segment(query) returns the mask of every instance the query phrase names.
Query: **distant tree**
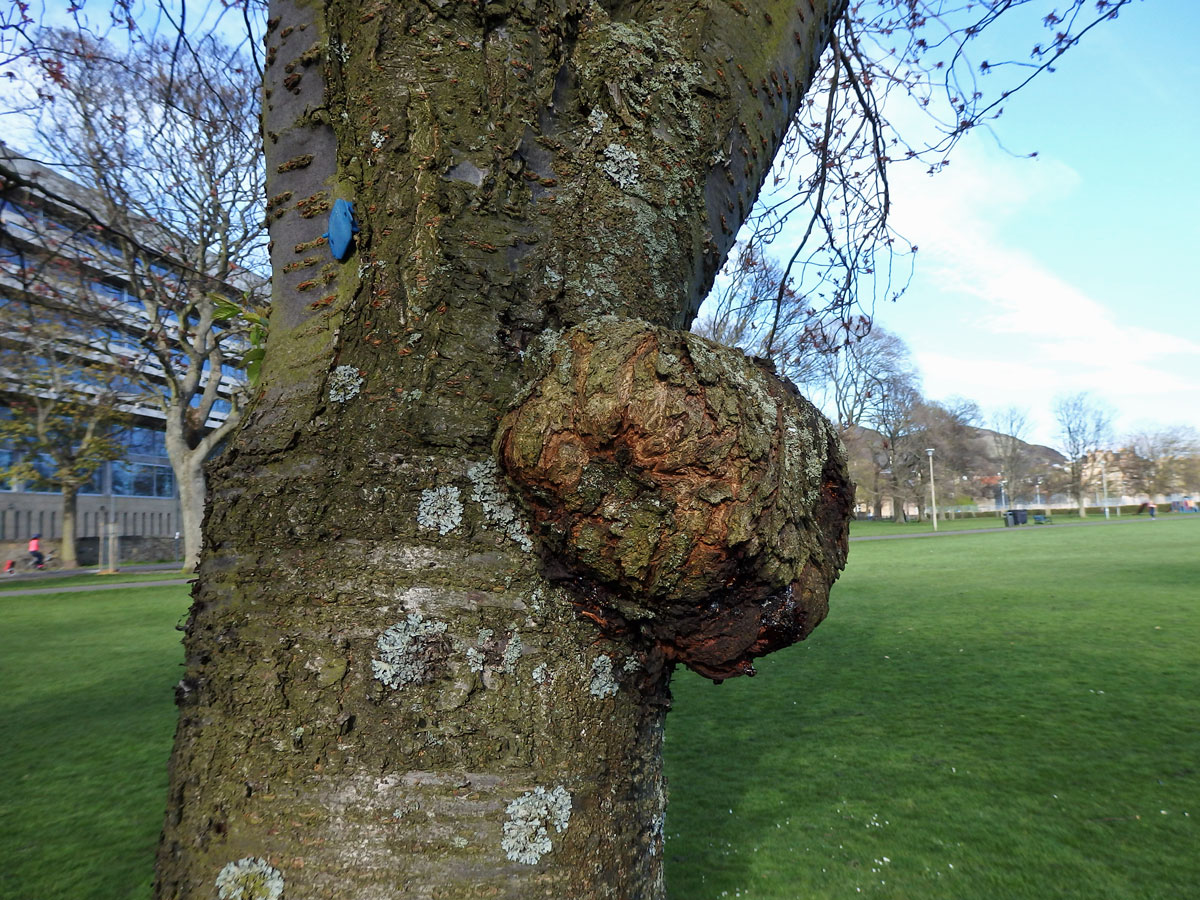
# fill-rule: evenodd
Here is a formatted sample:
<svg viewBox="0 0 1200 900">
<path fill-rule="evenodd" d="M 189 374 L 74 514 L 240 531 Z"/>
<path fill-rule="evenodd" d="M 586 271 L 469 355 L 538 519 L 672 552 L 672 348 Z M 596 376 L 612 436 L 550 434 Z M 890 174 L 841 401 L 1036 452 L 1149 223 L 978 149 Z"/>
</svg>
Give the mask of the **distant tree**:
<svg viewBox="0 0 1200 900">
<path fill-rule="evenodd" d="M 1089 458 L 1101 449 L 1111 436 L 1111 413 L 1105 406 L 1085 391 L 1057 398 L 1053 411 L 1059 430 L 1059 448 L 1067 459 L 1068 484 L 1067 489 L 1076 500 L 1080 517 L 1086 516 L 1086 496 L 1099 470 L 1089 464 Z"/>
<path fill-rule="evenodd" d="M 13 452 L 13 462 L 0 471 L 0 477 L 60 492 L 62 532 L 60 560 L 67 568 L 77 565 L 75 534 L 78 495 L 104 463 L 123 457 L 125 447 L 119 438 L 119 428 L 128 421 L 128 410 L 132 397 L 128 367 L 120 364 L 105 347 L 77 322 L 65 321 L 62 315 L 9 300 L 0 307 L 6 322 L 0 334 L 0 397 L 9 414 L 0 420 L 0 444 Z"/>
<path fill-rule="evenodd" d="M 1181 478 L 1184 491 L 1190 494 L 1193 499 L 1197 499 L 1200 494 L 1200 447 L 1193 450 L 1184 457 L 1180 464 Z"/>
<path fill-rule="evenodd" d="M 194 562 L 199 550 L 205 495 L 204 462 L 239 423 L 246 396 L 241 366 L 249 323 L 222 311 L 230 301 L 230 285 L 240 285 L 249 293 L 243 304 L 252 308 L 264 279 L 253 274 L 265 267 L 263 168 L 258 127 L 259 75 L 249 62 L 211 36 L 192 43 L 185 54 L 166 41 L 120 44 L 95 38 L 80 30 L 42 30 L 36 40 L 43 83 L 38 90 L 43 103 L 28 121 L 43 159 L 85 190 L 55 194 L 55 187 L 22 175 L 14 155 L 0 161 L 0 171 L 8 188 L 38 194 L 76 213 L 77 229 L 71 234 L 57 221 L 42 242 L 72 245 L 69 257 L 96 274 L 95 284 L 72 299 L 79 313 L 87 313 L 98 327 L 135 334 L 143 386 L 165 418 L 166 447 L 180 492 L 185 558 Z"/>
<path fill-rule="evenodd" d="M 878 435 L 875 456 L 882 493 L 891 497 L 893 514 L 897 519 L 905 516 L 908 503 L 920 503 L 923 494 L 921 464 L 925 457 L 923 450 L 924 425 L 921 419 L 923 400 L 916 380 L 900 373 L 895 373 L 880 381 L 862 420 Z"/>
<path fill-rule="evenodd" d="M 995 410 L 990 419 L 990 428 L 994 432 L 993 443 L 997 461 L 1009 488 L 1009 500 L 1014 503 L 1025 492 L 1031 468 L 1025 440 L 1029 429 L 1028 411 L 1015 405 Z"/>
<path fill-rule="evenodd" d="M 1154 430 L 1144 430 L 1128 436 L 1119 457 L 1119 464 L 1128 485 L 1133 491 L 1151 496 L 1167 495 L 1187 490 L 1189 461 L 1194 459 L 1200 451 L 1200 438 L 1194 429 L 1179 426 Z"/>
<path fill-rule="evenodd" d="M 692 325 L 692 332 L 731 347 L 737 347 L 752 356 L 770 360 L 777 372 L 799 385 L 812 381 L 823 369 L 822 354 L 832 351 L 812 310 L 807 309 L 797 302 L 793 291 L 784 284 L 783 289 L 788 302 L 779 306 L 773 302 L 784 278 L 782 265 L 764 253 L 759 245 L 748 241 L 734 248 L 726 265 L 704 305 L 704 312 Z"/>
<path fill-rule="evenodd" d="M 918 380 L 917 370 L 909 349 L 902 339 L 878 326 L 873 326 L 869 332 L 836 347 L 832 335 L 826 334 L 823 339 L 827 351 L 816 356 L 814 369 L 805 383 L 815 402 L 825 410 L 839 428 L 844 431 L 879 413 L 888 386 L 914 383 Z"/>
<path fill-rule="evenodd" d="M 959 396 L 944 403 L 925 401 L 918 412 L 923 428 L 922 442 L 935 450 L 934 476 L 941 505 L 948 508 L 951 516 L 955 514 L 953 508 L 960 499 L 962 478 L 973 475 L 976 456 L 972 446 L 982 414 L 977 403 Z"/>
</svg>

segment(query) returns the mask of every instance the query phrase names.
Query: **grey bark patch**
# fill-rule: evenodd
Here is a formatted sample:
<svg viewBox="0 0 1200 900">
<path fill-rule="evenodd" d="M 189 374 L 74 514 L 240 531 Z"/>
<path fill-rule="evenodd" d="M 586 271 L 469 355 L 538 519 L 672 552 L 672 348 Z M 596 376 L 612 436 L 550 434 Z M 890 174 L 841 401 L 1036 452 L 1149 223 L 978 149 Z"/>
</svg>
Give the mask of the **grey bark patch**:
<svg viewBox="0 0 1200 900">
<path fill-rule="evenodd" d="M 463 160 L 448 171 L 444 176 L 446 180 L 468 183 L 476 187 L 480 187 L 489 173 L 489 169 L 482 169 L 476 166 L 469 160 Z"/>
</svg>

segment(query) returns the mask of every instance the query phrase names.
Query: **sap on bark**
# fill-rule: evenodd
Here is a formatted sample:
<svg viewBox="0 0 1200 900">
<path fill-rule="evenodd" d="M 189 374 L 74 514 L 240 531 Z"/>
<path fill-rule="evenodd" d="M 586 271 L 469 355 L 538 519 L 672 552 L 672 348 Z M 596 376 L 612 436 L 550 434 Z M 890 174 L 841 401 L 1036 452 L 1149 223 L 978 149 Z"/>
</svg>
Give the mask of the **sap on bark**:
<svg viewBox="0 0 1200 900">
<path fill-rule="evenodd" d="M 497 457 L 528 509 L 545 546 L 548 572 L 572 584 L 582 611 L 608 631 L 631 634 L 657 646 L 664 656 L 715 679 L 753 673 L 752 659 L 805 638 L 827 613 L 829 589 L 845 563 L 852 492 L 841 443 L 827 420 L 789 384 L 744 355 L 694 335 L 657 328 L 640 321 L 603 316 L 561 334 L 545 354 L 531 387 L 502 421 L 496 440 Z"/>
</svg>

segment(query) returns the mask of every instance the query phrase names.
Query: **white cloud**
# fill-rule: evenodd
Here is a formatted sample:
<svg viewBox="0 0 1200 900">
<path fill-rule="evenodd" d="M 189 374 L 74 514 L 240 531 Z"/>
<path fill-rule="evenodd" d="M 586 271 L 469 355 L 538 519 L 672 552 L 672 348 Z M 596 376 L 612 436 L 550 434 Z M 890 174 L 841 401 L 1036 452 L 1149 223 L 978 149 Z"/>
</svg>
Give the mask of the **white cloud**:
<svg viewBox="0 0 1200 900">
<path fill-rule="evenodd" d="M 1124 421 L 1150 416 L 1166 422 L 1192 419 L 1200 408 L 1200 345 L 1194 332 L 1148 324 L 1154 311 L 1141 302 L 1116 309 L 1065 280 L 1033 248 L 1021 246 L 1023 218 L 1052 215 L 1085 185 L 1070 167 L 1052 160 L 1019 160 L 973 144 L 960 146 L 952 166 L 934 178 L 901 166 L 894 172 L 895 226 L 921 248 L 918 281 L 898 309 L 898 326 L 883 323 L 910 341 L 932 397 L 960 394 L 991 408 L 1016 404 L 1030 408 L 1038 422 L 1039 439 L 1048 440 L 1054 431 L 1047 412 L 1054 395 L 1088 389 L 1112 402 Z M 1097 265 L 1129 263 L 1099 259 Z"/>
</svg>

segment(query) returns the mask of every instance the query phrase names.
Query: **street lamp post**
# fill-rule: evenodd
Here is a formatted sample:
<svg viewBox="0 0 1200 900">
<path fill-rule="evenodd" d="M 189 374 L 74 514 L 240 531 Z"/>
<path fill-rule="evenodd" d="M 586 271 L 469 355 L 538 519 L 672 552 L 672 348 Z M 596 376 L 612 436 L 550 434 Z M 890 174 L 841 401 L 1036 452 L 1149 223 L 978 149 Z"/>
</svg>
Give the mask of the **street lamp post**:
<svg viewBox="0 0 1200 900">
<path fill-rule="evenodd" d="M 1102 456 L 1100 461 L 1102 476 L 1103 499 L 1104 509 L 1104 513 L 1106 520 L 1110 517 L 1107 485 L 1106 468 L 1105 460 Z"/>
<path fill-rule="evenodd" d="M 936 502 L 936 491 L 933 472 L 933 462 L 934 448 L 928 448 L 924 451 L 927 453 L 929 462 L 929 473 L 931 493 L 931 500 L 933 527 L 935 532 L 938 531 L 938 518 Z"/>
</svg>

